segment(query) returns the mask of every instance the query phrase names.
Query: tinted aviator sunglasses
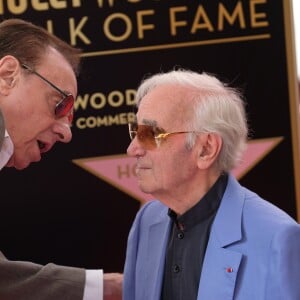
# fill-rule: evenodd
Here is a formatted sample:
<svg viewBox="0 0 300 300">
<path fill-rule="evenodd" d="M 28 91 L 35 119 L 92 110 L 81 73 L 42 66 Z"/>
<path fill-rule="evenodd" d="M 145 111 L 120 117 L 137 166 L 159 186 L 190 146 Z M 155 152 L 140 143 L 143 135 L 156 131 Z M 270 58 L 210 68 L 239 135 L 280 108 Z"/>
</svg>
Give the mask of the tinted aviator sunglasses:
<svg viewBox="0 0 300 300">
<path fill-rule="evenodd" d="M 37 76 L 57 91 L 62 95 L 62 99 L 56 104 L 54 112 L 56 118 L 61 118 L 67 116 L 69 120 L 70 124 L 72 122 L 73 116 L 74 96 L 70 93 L 67 93 L 63 91 L 43 76 L 33 69 L 32 68 L 25 64 L 21 64 L 22 68 L 23 68 Z"/>
<path fill-rule="evenodd" d="M 165 139 L 171 135 L 189 133 L 198 133 L 195 131 L 190 131 L 168 132 L 161 132 L 158 128 L 154 126 L 141 124 L 134 123 L 130 123 L 128 124 L 129 128 L 129 135 L 131 140 L 133 140 L 136 136 L 141 146 L 148 150 L 154 149 L 155 148 L 160 145 L 160 140 Z"/>
</svg>

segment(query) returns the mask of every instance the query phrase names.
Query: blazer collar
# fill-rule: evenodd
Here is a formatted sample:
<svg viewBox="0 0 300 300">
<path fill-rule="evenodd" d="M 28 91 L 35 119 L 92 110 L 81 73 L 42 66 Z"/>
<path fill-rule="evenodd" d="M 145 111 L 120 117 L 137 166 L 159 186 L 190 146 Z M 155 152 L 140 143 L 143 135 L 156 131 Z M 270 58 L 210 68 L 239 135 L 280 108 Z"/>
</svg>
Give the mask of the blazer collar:
<svg viewBox="0 0 300 300">
<path fill-rule="evenodd" d="M 229 175 L 227 187 L 224 194 L 213 224 L 212 230 L 216 236 L 220 243 L 220 247 L 224 247 L 237 241 L 241 240 L 242 236 L 242 226 L 241 224 L 243 207 L 244 205 L 245 191 L 233 176 Z"/>
<path fill-rule="evenodd" d="M 242 239 L 242 212 L 244 204 L 245 193 L 245 189 L 241 187 L 233 176 L 229 176 L 227 187 L 214 221 L 211 231 L 203 265 L 198 293 L 198 299 L 214 299 L 233 300 L 238 271 L 242 260 L 243 254 L 228 246 Z"/>
</svg>

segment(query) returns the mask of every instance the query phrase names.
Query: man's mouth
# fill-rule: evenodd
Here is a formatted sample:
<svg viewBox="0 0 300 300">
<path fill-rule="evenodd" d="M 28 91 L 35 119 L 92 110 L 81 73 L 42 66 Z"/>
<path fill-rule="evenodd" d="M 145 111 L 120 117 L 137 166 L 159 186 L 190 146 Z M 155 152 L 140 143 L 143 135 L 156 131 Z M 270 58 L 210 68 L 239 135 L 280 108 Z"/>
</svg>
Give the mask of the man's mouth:
<svg viewBox="0 0 300 300">
<path fill-rule="evenodd" d="M 37 141 L 38 145 L 39 149 L 40 149 L 40 153 L 44 153 L 50 150 L 51 146 L 51 145 L 47 143 L 40 140 Z"/>
<path fill-rule="evenodd" d="M 38 141 L 38 145 L 40 150 L 43 150 L 46 146 L 46 144 L 39 140 Z"/>
</svg>

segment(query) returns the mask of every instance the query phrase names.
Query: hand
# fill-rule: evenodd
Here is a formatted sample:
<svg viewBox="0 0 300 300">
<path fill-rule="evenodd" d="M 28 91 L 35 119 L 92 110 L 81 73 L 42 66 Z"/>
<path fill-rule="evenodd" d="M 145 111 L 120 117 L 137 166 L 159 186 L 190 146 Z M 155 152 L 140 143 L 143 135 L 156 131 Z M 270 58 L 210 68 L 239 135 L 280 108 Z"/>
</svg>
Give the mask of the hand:
<svg viewBox="0 0 300 300">
<path fill-rule="evenodd" d="M 106 300 L 122 300 L 122 290 L 123 274 L 117 273 L 104 273 L 103 280 L 104 285 L 103 289 L 104 289 L 103 293 L 104 295 L 103 299 Z"/>
</svg>

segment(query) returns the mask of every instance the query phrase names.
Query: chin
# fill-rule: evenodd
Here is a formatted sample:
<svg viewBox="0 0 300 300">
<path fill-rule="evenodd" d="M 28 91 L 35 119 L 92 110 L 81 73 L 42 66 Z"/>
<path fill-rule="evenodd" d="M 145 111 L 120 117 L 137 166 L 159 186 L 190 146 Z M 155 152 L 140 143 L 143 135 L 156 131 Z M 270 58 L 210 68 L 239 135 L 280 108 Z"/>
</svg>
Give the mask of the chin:
<svg viewBox="0 0 300 300">
<path fill-rule="evenodd" d="M 26 168 L 31 164 L 29 163 L 26 164 L 14 165 L 14 168 L 18 170 L 22 170 Z"/>
<path fill-rule="evenodd" d="M 6 165 L 9 167 L 13 167 L 18 170 L 22 170 L 26 168 L 30 165 L 30 161 L 22 161 L 22 160 L 20 161 L 15 159 L 11 161 L 8 161 L 10 162 Z"/>
<path fill-rule="evenodd" d="M 152 194 L 153 190 L 150 188 L 144 185 L 140 184 L 139 183 L 139 187 L 142 192 L 148 194 Z"/>
</svg>

